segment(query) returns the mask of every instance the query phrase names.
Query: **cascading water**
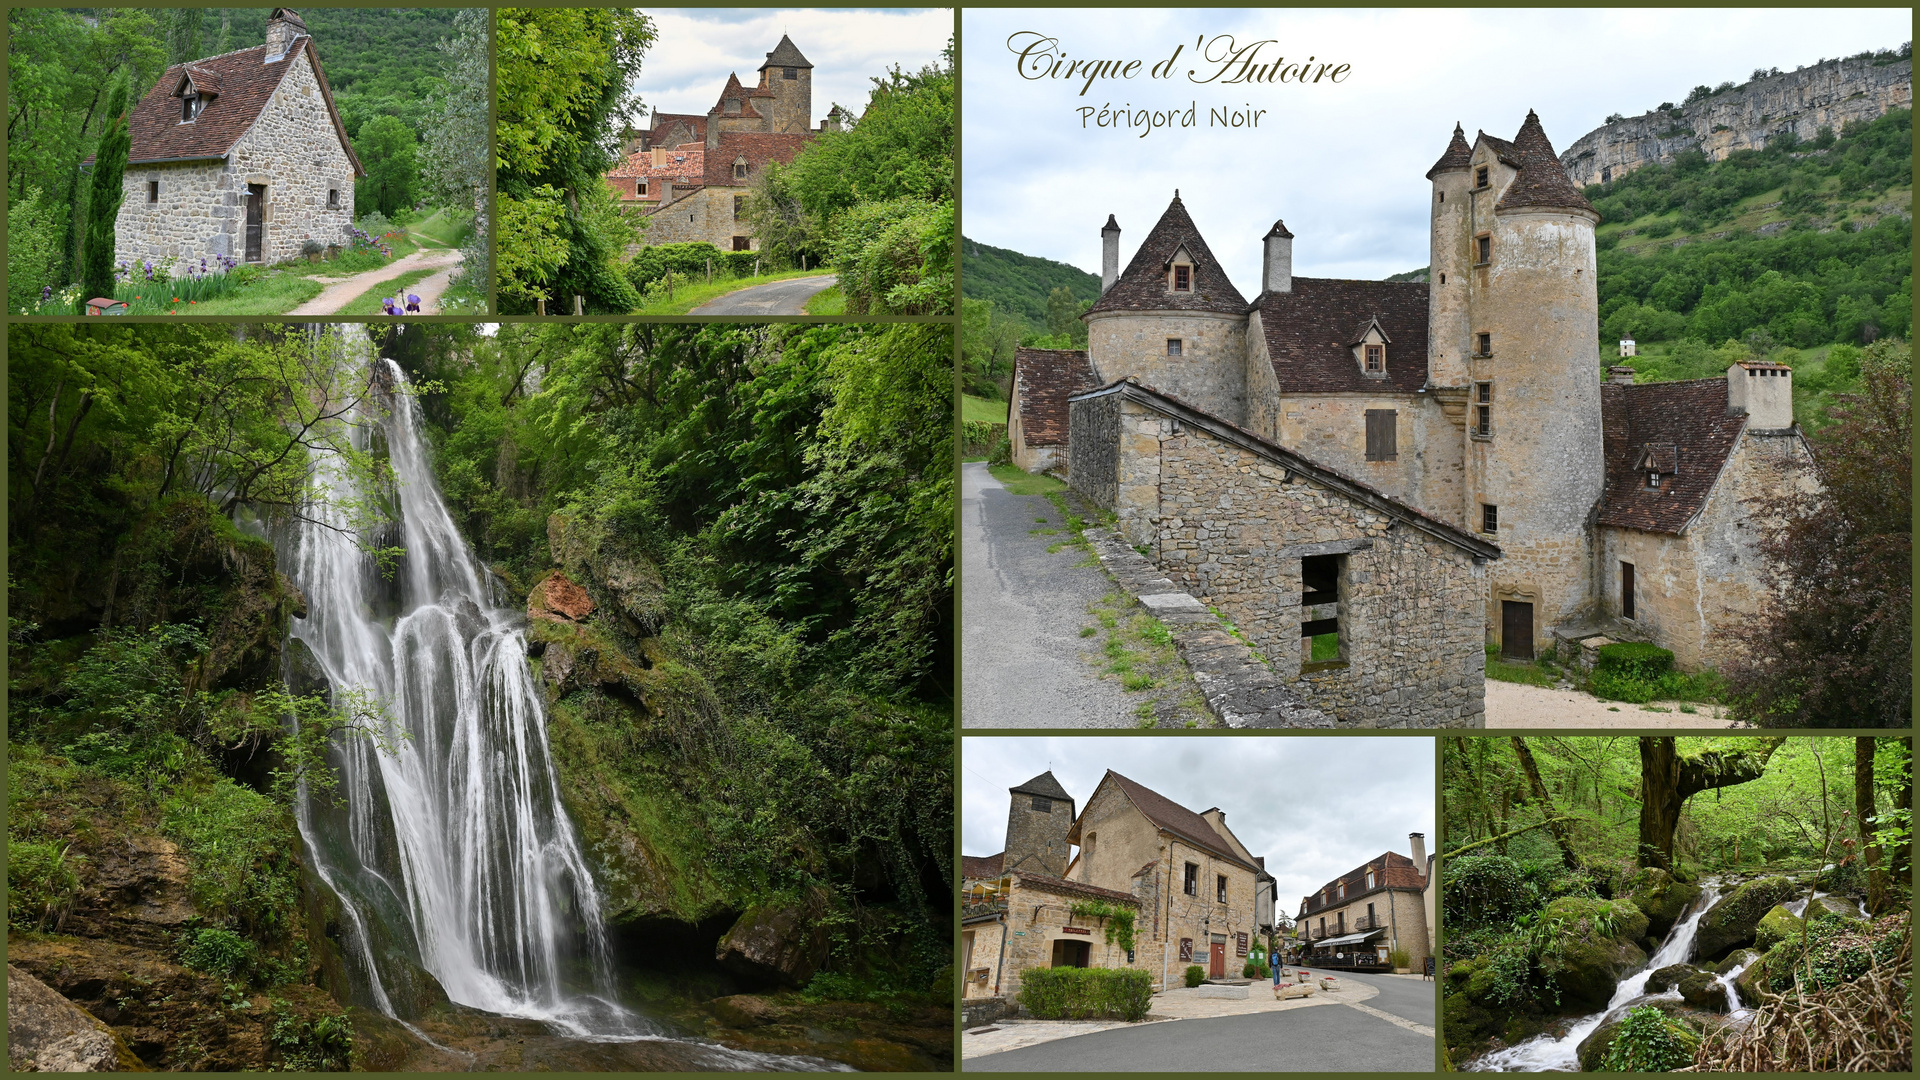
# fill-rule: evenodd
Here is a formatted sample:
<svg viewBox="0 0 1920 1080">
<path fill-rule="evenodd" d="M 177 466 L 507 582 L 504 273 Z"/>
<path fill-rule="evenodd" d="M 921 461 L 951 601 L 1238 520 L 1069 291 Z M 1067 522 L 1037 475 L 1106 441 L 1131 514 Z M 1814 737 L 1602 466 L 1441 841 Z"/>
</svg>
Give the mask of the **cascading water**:
<svg viewBox="0 0 1920 1080">
<path fill-rule="evenodd" d="M 495 1013 L 540 1019 L 581 1038 L 630 1039 L 656 1033 L 652 1025 L 615 1003 L 599 897 L 558 792 L 539 695 L 528 664 L 520 616 L 497 603 L 489 579 L 477 568 L 434 483 L 420 435 L 420 411 L 398 366 L 383 359 L 372 367 L 379 390 L 348 419 L 348 436 L 359 451 L 383 444 L 396 481 L 391 491 L 362 491 L 339 454 L 320 451 L 311 503 L 285 544 L 284 564 L 309 601 L 309 614 L 293 627 L 337 695 L 357 688 L 383 704 L 392 745 L 384 752 L 363 735 L 341 738 L 331 753 L 340 778 L 338 802 L 302 797 L 298 818 L 320 876 L 342 898 L 373 1007 L 393 1016 L 390 988 L 408 983 L 410 963 L 434 975 L 452 1001 Z M 369 499 L 384 502 L 398 534 L 369 538 L 358 534 L 348 509 Z M 369 549 L 394 545 L 403 548 L 389 582 Z M 364 326 L 342 326 L 342 341 L 371 359 Z"/>
<path fill-rule="evenodd" d="M 1651 974 L 1660 968 L 1690 961 L 1699 921 L 1721 896 L 1718 880 L 1703 881 L 1703 894 L 1682 921 L 1677 923 L 1647 964 L 1619 983 L 1605 1010 L 1580 1019 L 1566 1034 L 1558 1038 L 1544 1034 L 1467 1063 L 1468 1071 L 1579 1071 L 1578 1047 L 1591 1033 L 1629 1007 L 1647 1000 L 1679 1000 L 1677 989 L 1649 996 L 1644 989 Z M 1739 1002 L 1729 983 L 1727 987 L 1731 1003 L 1737 1008 Z"/>
</svg>

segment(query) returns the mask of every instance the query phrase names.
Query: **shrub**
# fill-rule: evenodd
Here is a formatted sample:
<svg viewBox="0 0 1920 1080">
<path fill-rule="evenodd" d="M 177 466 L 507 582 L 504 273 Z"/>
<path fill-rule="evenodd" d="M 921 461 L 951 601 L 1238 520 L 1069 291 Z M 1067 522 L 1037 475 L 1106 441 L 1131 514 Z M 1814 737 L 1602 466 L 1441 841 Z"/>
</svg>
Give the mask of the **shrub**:
<svg viewBox="0 0 1920 1080">
<path fill-rule="evenodd" d="M 1243 966 L 1242 977 L 1263 980 L 1270 978 L 1270 970 L 1264 962 L 1249 959 Z"/>
<path fill-rule="evenodd" d="M 1031 968 L 1023 977 L 1018 1001 L 1034 1016 L 1041 1019 L 1119 1019 L 1134 1023 L 1144 1019 L 1151 1005 L 1151 974 L 1140 969 Z"/>
<path fill-rule="evenodd" d="M 836 219 L 831 259 L 847 302 L 847 314 L 943 314 L 953 310 L 953 207 L 950 201 L 930 204 L 910 197 L 859 205 Z"/>
<path fill-rule="evenodd" d="M 68 845 L 63 843 L 10 840 L 8 847 L 8 920 L 10 925 L 27 930 L 58 928 L 79 888 L 78 878 L 68 858 Z"/>
<path fill-rule="evenodd" d="M 244 981 L 250 978 L 256 965 L 258 953 L 254 944 L 233 931 L 220 928 L 204 928 L 183 932 L 179 944 L 181 960 L 185 967 L 235 981 Z"/>
<path fill-rule="evenodd" d="M 1442 877 L 1442 901 L 1445 920 L 1451 928 L 1467 929 L 1479 926 L 1510 926 L 1515 917 L 1539 909 L 1543 899 L 1540 888 L 1519 862 L 1506 856 L 1482 855 L 1448 860 L 1447 874 Z"/>
<path fill-rule="evenodd" d="M 1390 949 L 1388 956 L 1390 965 L 1397 969 L 1411 967 L 1411 957 L 1409 952 L 1403 948 Z"/>
<path fill-rule="evenodd" d="M 1593 673 L 1589 681 L 1589 689 L 1598 697 L 1632 703 L 1644 703 L 1679 690 L 1686 678 L 1673 671 L 1673 654 L 1668 650 L 1647 643 L 1621 642 L 1602 647 Z"/>
<path fill-rule="evenodd" d="M 1699 1042 L 1698 1035 L 1654 1006 L 1640 1006 L 1629 1011 L 1609 1046 L 1600 1071 L 1611 1072 L 1665 1072 L 1690 1064 Z"/>
<path fill-rule="evenodd" d="M 724 252 L 713 244 L 704 242 L 687 242 L 642 246 L 622 268 L 623 274 L 636 291 L 645 294 L 650 286 L 661 282 L 670 272 L 679 286 L 691 280 L 704 280 L 707 268 L 710 263 L 717 278 L 735 278 L 751 276 L 757 264 L 763 273 L 781 268 L 764 252 Z"/>
<path fill-rule="evenodd" d="M 1673 670 L 1673 652 L 1648 643 L 1636 642 L 1619 642 L 1604 646 L 1599 650 L 1596 670 L 1618 671 L 1651 679 L 1658 679 Z"/>
<path fill-rule="evenodd" d="M 1190 988 L 1199 986 L 1207 978 L 1204 969 L 1198 965 L 1189 965 L 1185 973 L 1185 985 Z"/>
<path fill-rule="evenodd" d="M 196 789 L 183 788 L 162 802 L 162 828 L 192 860 L 191 891 L 202 911 L 217 918 L 234 920 L 241 930 L 267 943 L 287 934 L 298 911 L 298 868 L 294 851 L 296 844 L 290 814 L 266 796 L 224 778 Z"/>
</svg>

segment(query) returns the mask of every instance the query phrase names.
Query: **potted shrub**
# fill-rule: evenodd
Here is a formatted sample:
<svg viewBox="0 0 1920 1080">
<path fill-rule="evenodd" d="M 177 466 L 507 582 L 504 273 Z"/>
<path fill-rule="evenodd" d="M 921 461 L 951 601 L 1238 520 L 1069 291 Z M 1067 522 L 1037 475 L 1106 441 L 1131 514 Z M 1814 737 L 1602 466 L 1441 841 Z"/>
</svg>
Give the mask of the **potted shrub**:
<svg viewBox="0 0 1920 1080">
<path fill-rule="evenodd" d="M 1389 951 L 1388 959 L 1394 973 L 1399 974 L 1410 974 L 1410 954 L 1405 948 L 1396 948 Z"/>
<path fill-rule="evenodd" d="M 309 263 L 317 263 L 321 254 L 325 250 L 325 246 L 315 239 L 308 239 L 302 246 L 302 253 L 307 256 Z"/>
</svg>

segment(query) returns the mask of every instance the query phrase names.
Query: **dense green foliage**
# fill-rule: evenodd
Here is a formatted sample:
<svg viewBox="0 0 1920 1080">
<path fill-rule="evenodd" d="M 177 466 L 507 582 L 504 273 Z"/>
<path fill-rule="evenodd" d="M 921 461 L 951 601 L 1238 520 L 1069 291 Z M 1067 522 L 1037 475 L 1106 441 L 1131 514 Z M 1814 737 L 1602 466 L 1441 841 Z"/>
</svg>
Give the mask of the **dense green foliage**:
<svg viewBox="0 0 1920 1080">
<path fill-rule="evenodd" d="M 968 240 L 962 240 L 963 264 L 962 296 L 968 299 L 991 301 L 995 309 L 1024 321 L 1031 330 L 1047 326 L 1049 297 L 1056 289 L 1065 288 L 1078 300 L 1089 304 L 1099 297 L 1100 277 L 1066 264 Z"/>
<path fill-rule="evenodd" d="M 354 140 L 356 153 L 365 165 L 367 175 L 356 180 L 355 210 L 363 214 L 374 210 L 389 217 L 413 206 L 418 170 L 416 159 L 416 139 L 413 131 L 396 116 L 384 115 L 367 120 Z"/>
<path fill-rule="evenodd" d="M 1036 1018 L 1047 1020 L 1117 1019 L 1133 1022 L 1143 1021 L 1151 1007 L 1152 975 L 1145 970 L 1065 967 L 1043 968 L 1034 967 L 1024 973 L 1018 998 L 1021 1005 Z"/>
<path fill-rule="evenodd" d="M 124 81 L 116 80 L 108 99 L 106 124 L 99 141 L 93 163 L 88 205 L 88 229 L 83 246 L 80 282 L 85 299 L 112 295 L 114 283 L 115 222 L 124 197 L 123 178 L 130 146 L 128 89 Z M 79 307 L 73 314 L 84 314 L 84 307 Z"/>
<path fill-rule="evenodd" d="M 1608 1048 L 1602 1068 L 1608 1072 L 1666 1072 L 1691 1063 L 1699 1041 L 1698 1035 L 1654 1006 L 1639 1006 L 1628 1011 Z"/>
<path fill-rule="evenodd" d="M 1184 974 L 1185 985 L 1190 989 L 1198 986 L 1206 980 L 1205 969 L 1199 965 L 1189 965 Z"/>
</svg>

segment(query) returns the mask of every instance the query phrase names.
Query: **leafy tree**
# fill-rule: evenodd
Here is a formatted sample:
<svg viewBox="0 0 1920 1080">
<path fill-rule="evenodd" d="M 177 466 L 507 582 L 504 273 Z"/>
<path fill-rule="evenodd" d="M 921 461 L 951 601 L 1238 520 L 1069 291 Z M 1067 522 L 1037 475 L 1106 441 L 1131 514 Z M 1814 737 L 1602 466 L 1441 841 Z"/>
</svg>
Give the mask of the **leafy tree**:
<svg viewBox="0 0 1920 1080">
<path fill-rule="evenodd" d="M 107 125 L 100 139 L 94 162 L 84 263 L 82 269 L 82 291 L 90 297 L 111 297 L 115 288 L 113 258 L 116 240 L 116 218 L 124 197 L 123 178 L 130 146 L 127 111 L 128 93 L 124 80 L 115 84 L 109 96 Z"/>
<path fill-rule="evenodd" d="M 488 188 L 492 179 L 491 140 L 491 41 L 489 11 L 469 8 L 455 15 L 455 38 L 442 40 L 438 46 L 446 59 L 446 76 L 442 88 L 430 100 L 419 156 L 422 191 L 446 207 L 474 210 L 474 227 L 462 251 L 462 277 L 484 293 L 492 281 L 491 260 L 492 231 Z"/>
<path fill-rule="evenodd" d="M 391 116 L 378 116 L 363 124 L 354 142 L 356 153 L 365 166 L 367 175 L 356 182 L 355 211 L 362 213 L 372 210 L 391 216 L 413 206 L 417 171 L 414 132 L 399 119 Z"/>
<path fill-rule="evenodd" d="M 1708 750 L 1695 753 L 1679 753 L 1672 737 L 1644 737 L 1639 740 L 1641 764 L 1642 799 L 1637 854 L 1640 866 L 1670 870 L 1674 868 L 1673 845 L 1681 810 L 1687 799 L 1696 793 L 1749 782 L 1763 774 L 1768 760 L 1784 740 L 1766 739 L 1755 749 L 1732 751 Z"/>
<path fill-rule="evenodd" d="M 43 286 L 59 286 L 56 268 L 60 262 L 64 215 L 36 187 L 28 190 L 26 197 L 13 199 L 8 206 L 7 251 L 7 274 L 8 308 L 10 313 L 25 313 L 40 301 Z"/>
<path fill-rule="evenodd" d="M 1836 421 L 1816 434 L 1821 486 L 1817 492 L 1778 488 L 1756 499 L 1763 530 L 1761 550 L 1777 568 L 1768 617 L 1739 631 L 1748 651 L 1726 670 L 1738 717 L 1770 726 L 1906 726 L 1911 720 L 1911 348 L 1907 342 L 1881 340 L 1868 348 L 1861 360 L 1861 391 L 1832 410 Z"/>
<path fill-rule="evenodd" d="M 1056 286 L 1050 293 L 1048 299 L 1046 328 L 1050 336 L 1065 336 L 1077 346 L 1084 347 L 1087 341 L 1088 327 L 1080 317 L 1091 305 L 1076 298 L 1071 289 L 1065 286 Z"/>
</svg>

